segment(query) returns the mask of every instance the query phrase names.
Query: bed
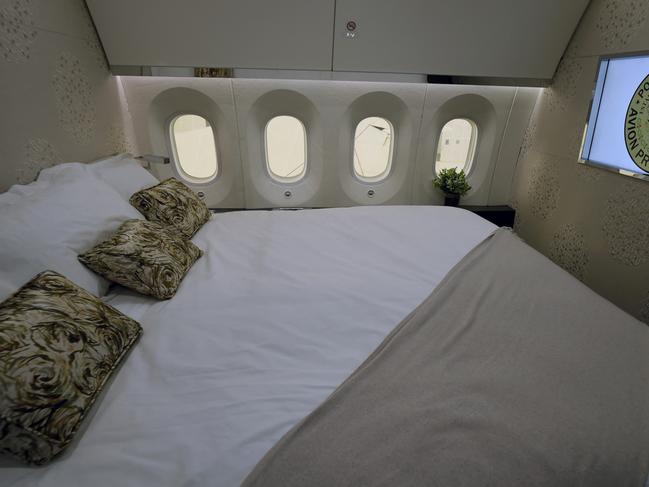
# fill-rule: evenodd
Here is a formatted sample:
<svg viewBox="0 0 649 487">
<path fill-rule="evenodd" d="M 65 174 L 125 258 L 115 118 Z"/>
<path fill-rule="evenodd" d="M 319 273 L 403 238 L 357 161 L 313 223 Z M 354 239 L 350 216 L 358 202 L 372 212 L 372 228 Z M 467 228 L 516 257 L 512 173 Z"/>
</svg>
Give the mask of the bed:
<svg viewBox="0 0 649 487">
<path fill-rule="evenodd" d="M 496 232 L 496 226 L 462 209 L 434 207 L 365 207 L 295 211 L 254 211 L 218 213 L 191 240 L 205 252 L 189 272 L 174 299 L 160 302 L 117 286 L 103 300 L 142 324 L 145 332 L 96 408 L 77 443 L 46 467 L 26 467 L 6 459 L 0 459 L 0 484 L 8 486 L 112 485 L 135 486 L 239 486 L 264 455 L 343 384 L 398 325 L 411 314 L 464 258 Z M 637 371 L 642 381 L 649 377 L 649 360 L 639 362 L 646 369 Z M 646 391 L 635 391 L 640 403 L 649 406 Z M 638 456 L 638 469 L 647 469 L 649 459 Z M 620 314 L 632 329 L 640 323 Z M 649 422 L 638 426 L 644 435 Z M 309 481 L 301 485 L 328 485 Z M 569 285 L 583 286 L 576 280 Z"/>
</svg>

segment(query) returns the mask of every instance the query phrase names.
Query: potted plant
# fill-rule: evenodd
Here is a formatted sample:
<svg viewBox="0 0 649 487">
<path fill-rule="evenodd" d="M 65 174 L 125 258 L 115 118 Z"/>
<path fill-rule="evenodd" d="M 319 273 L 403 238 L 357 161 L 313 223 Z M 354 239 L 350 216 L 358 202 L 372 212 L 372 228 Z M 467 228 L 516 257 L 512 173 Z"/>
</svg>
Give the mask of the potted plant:
<svg viewBox="0 0 649 487">
<path fill-rule="evenodd" d="M 467 182 L 464 170 L 457 171 L 456 167 L 455 168 L 442 169 L 433 181 L 434 186 L 442 190 L 445 195 L 445 206 L 458 206 L 460 197 L 469 191 L 471 187 Z"/>
</svg>

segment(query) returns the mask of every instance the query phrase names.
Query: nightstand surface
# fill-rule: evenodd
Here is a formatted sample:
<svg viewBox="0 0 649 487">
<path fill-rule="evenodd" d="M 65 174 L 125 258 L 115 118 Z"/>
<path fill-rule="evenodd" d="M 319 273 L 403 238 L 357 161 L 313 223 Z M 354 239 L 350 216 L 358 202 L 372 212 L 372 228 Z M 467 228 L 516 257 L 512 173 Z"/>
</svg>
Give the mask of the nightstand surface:
<svg viewBox="0 0 649 487">
<path fill-rule="evenodd" d="M 515 218 L 515 210 L 507 205 L 502 205 L 500 206 L 460 206 L 460 208 L 470 211 L 476 214 L 498 226 L 502 226 L 513 227 Z"/>
</svg>

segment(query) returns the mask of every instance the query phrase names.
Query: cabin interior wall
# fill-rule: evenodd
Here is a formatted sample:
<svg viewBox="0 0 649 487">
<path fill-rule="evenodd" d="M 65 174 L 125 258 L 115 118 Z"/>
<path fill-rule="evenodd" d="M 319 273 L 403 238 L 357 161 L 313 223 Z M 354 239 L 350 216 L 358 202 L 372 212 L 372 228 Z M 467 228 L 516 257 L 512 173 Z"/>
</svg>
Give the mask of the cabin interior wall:
<svg viewBox="0 0 649 487">
<path fill-rule="evenodd" d="M 2 113 L 0 120 L 0 192 L 17 182 L 29 183 L 33 180 L 40 169 L 60 162 L 88 161 L 111 153 L 136 150 L 129 128 L 128 114 L 118 80 L 110 75 L 100 43 L 83 0 L 0 0 L 0 20 L 4 26 L 0 29 L 0 104 Z"/>
<path fill-rule="evenodd" d="M 584 127 L 587 117 L 600 55 L 649 51 L 649 2 L 634 0 L 592 0 L 560 64 L 553 83 L 540 94 L 526 133 L 515 177 L 512 205 L 517 209 L 516 230 L 525 240 L 602 295 L 649 324 L 649 183 L 577 163 Z"/>
<path fill-rule="evenodd" d="M 507 204 L 511 195 L 511 186 L 519 150 L 539 89 L 530 88 L 320 80 L 247 79 L 140 77 L 122 76 L 120 80 L 125 93 L 139 147 L 143 152 L 171 156 L 167 128 L 169 120 L 180 113 L 195 113 L 208 118 L 215 129 L 222 175 L 196 189 L 204 193 L 206 202 L 210 207 L 235 208 L 262 208 L 286 206 L 313 207 L 349 206 L 360 204 L 442 204 L 444 196 L 431 185 L 440 131 L 449 119 L 468 118 L 478 123 L 478 141 L 469 181 L 473 188 L 463 199 L 464 205 Z M 264 149 L 264 129 L 268 120 L 277 115 L 295 116 L 305 123 L 308 137 L 307 172 L 300 182 L 285 184 L 274 182 L 266 172 Z M 368 116 L 381 116 L 394 123 L 395 149 L 390 173 L 383 182 L 365 183 L 352 176 L 353 138 L 357 122 Z M 175 164 L 165 166 L 157 165 L 151 169 L 159 178 L 180 177 Z M 288 199 L 283 193 L 288 190 L 292 193 Z"/>
</svg>

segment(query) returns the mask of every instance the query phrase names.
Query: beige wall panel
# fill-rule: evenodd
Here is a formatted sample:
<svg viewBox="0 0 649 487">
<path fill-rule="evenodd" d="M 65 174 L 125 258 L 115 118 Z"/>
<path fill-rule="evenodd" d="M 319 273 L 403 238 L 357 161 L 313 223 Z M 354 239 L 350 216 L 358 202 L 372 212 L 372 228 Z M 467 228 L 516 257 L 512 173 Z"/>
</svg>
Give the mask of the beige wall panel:
<svg viewBox="0 0 649 487">
<path fill-rule="evenodd" d="M 256 207 L 284 205 L 315 206 L 344 206 L 358 204 L 410 204 L 413 167 L 410 161 L 415 159 L 416 143 L 426 87 L 422 84 L 261 80 L 235 80 L 234 84 L 241 140 L 247 204 Z M 271 182 L 263 175 L 263 128 L 267 119 L 276 115 L 287 114 L 301 118 L 306 124 L 310 111 L 314 109 L 311 125 L 310 152 L 310 167 L 303 182 L 291 185 L 284 185 Z M 352 166 L 352 148 L 355 123 L 368 116 L 382 116 L 393 122 L 396 134 L 395 150 L 391 173 L 384 182 L 371 184 L 361 183 L 351 176 Z M 310 108 L 299 108 L 297 103 L 291 106 L 290 101 L 303 98 Z M 265 102 L 262 98 L 274 92 L 278 100 Z M 282 195 L 287 189 L 293 193 L 286 201 Z M 374 189 L 374 195 L 370 198 L 366 192 Z M 286 103 L 282 103 L 282 96 L 286 96 Z"/>
<path fill-rule="evenodd" d="M 645 0 L 593 0 L 585 14 L 566 53 L 567 57 L 574 57 L 595 56 L 649 50 L 649 30 L 646 25 L 649 20 L 649 3 Z"/>
<path fill-rule="evenodd" d="M 467 118 L 473 120 L 479 129 L 474 163 L 468 178 L 473 189 L 462 198 L 462 204 L 486 205 L 489 200 L 492 178 L 498 159 L 499 149 L 504 135 L 507 122 L 517 88 L 504 87 L 428 85 L 418 145 L 416 174 L 413 183 L 413 201 L 418 204 L 442 204 L 444 198 L 442 193 L 431 185 L 434 174 L 434 163 L 441 130 L 445 123 L 454 118 Z M 520 147 L 522 132 L 517 137 L 514 133 L 515 144 Z M 501 196 L 505 204 L 509 199 L 509 192 Z M 512 171 L 515 164 L 515 159 L 510 161 Z"/>
<path fill-rule="evenodd" d="M 499 148 L 494 170 L 492 176 L 487 204 L 492 205 L 498 205 L 509 204 L 511 200 L 512 186 L 517 163 L 529 121 L 541 91 L 536 88 L 520 88 L 516 90 L 509 113 L 508 119 Z"/>
<path fill-rule="evenodd" d="M 560 65 L 552 85 L 544 90 L 539 100 L 536 115 L 532 120 L 535 133 L 532 142 L 547 152 L 557 155 L 569 157 L 577 160 L 595 82 L 598 63 L 598 58 L 584 58 L 564 59 Z"/>
<path fill-rule="evenodd" d="M 516 173 L 512 201 L 517 210 L 516 231 L 527 241 L 602 295 L 637 317 L 649 322 L 649 183 L 640 181 L 577 163 L 579 148 L 588 111 L 600 55 L 605 55 L 649 50 L 649 3 L 636 0 L 594 0 L 589 7 L 569 47 L 553 83 L 540 97 L 528 126 Z"/>
<path fill-rule="evenodd" d="M 214 132 L 219 164 L 219 174 L 215 180 L 205 184 L 193 184 L 186 181 L 194 190 L 204 193 L 206 204 L 211 207 L 240 208 L 244 206 L 243 187 L 236 117 L 231 83 L 230 79 L 170 78 L 121 77 L 126 95 L 135 133 L 141 152 L 163 156 L 172 157 L 171 150 L 168 141 L 168 124 L 173 117 L 183 113 L 200 115 L 209 120 Z M 161 179 L 175 176 L 180 178 L 178 170 L 173 162 L 169 165 L 153 165 L 152 172 Z"/>
<path fill-rule="evenodd" d="M 0 122 L 0 192 L 16 182 L 31 182 L 41 168 L 63 161 L 88 161 L 112 153 L 134 149 L 134 141 L 128 129 L 128 122 L 117 79 L 109 75 L 103 55 L 82 0 L 52 0 L 48 1 L 4 0 L 0 2 L 0 17 L 16 27 L 11 30 L 3 30 L 0 34 L 0 104 L 3 113 Z"/>
</svg>

